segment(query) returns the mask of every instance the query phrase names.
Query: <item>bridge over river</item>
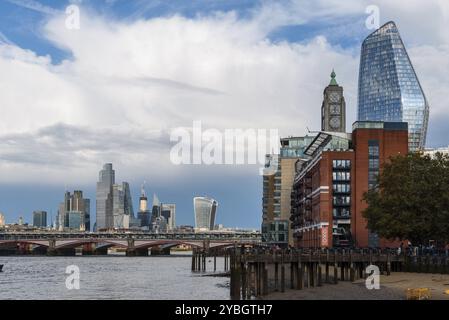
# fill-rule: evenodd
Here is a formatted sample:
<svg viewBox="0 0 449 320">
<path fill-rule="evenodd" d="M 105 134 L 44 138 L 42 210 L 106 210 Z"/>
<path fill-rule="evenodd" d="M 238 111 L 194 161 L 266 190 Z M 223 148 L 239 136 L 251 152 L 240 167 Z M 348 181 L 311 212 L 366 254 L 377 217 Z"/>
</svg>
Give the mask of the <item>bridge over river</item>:
<svg viewBox="0 0 449 320">
<path fill-rule="evenodd" d="M 237 232 L 229 233 L 225 232 L 193 233 L 86 233 L 49 232 L 47 233 L 39 232 L 5 232 L 0 234 L 0 255 L 9 254 L 36 254 L 59 255 L 75 255 L 77 250 L 82 252 L 83 255 L 106 255 L 109 248 L 118 248 L 126 252 L 126 256 L 147 256 L 150 249 L 152 254 L 169 254 L 171 248 L 181 245 L 187 246 L 204 251 L 217 250 L 235 246 L 253 246 L 259 244 L 261 240 L 260 233 Z"/>
</svg>

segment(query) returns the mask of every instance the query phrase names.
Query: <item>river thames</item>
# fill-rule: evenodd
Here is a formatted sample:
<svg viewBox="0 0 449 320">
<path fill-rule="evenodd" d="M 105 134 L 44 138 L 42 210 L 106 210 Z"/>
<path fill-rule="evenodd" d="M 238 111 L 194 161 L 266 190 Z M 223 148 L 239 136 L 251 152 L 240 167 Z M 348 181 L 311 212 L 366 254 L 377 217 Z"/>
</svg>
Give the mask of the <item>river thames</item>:
<svg viewBox="0 0 449 320">
<path fill-rule="evenodd" d="M 3 272 L 0 273 L 0 300 L 9 299 L 136 299 L 147 300 L 151 299 L 174 300 L 197 299 L 229 299 L 229 277 L 200 276 L 202 273 L 191 273 L 191 256 L 173 256 L 126 257 L 122 256 L 85 256 L 63 257 L 31 256 L 6 256 L 0 257 L 0 264 L 4 264 Z M 65 273 L 68 265 L 78 266 L 80 271 L 80 289 L 66 289 L 66 278 L 70 275 Z M 217 272 L 223 271 L 223 258 L 217 258 Z M 213 261 L 207 260 L 208 270 L 213 270 Z"/>
</svg>

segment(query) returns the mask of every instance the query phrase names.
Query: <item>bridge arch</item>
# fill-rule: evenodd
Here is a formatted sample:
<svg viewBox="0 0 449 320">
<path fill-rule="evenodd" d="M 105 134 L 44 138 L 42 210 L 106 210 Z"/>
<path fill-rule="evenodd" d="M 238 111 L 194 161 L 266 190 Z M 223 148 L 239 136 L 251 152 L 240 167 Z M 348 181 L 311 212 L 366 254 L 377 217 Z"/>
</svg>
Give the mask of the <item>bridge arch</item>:
<svg viewBox="0 0 449 320">
<path fill-rule="evenodd" d="M 35 240 L 37 241 L 29 240 L 3 240 L 5 241 L 0 241 L 0 246 L 3 245 L 15 245 L 17 246 L 21 244 L 28 245 L 33 245 L 45 247 L 49 248 L 49 245 L 48 241 L 43 241 Z"/>
<path fill-rule="evenodd" d="M 65 241 L 61 243 L 63 241 L 57 241 L 56 244 L 55 249 L 63 249 L 74 248 L 82 246 L 88 244 L 92 244 L 105 243 L 108 245 L 106 246 L 102 246 L 102 248 L 109 247 L 114 247 L 114 246 L 123 248 L 127 248 L 127 243 L 124 243 L 116 240 L 104 239 L 76 239 L 78 240 L 69 241 Z"/>
<path fill-rule="evenodd" d="M 196 247 L 200 248 L 204 247 L 202 242 L 194 242 L 186 240 L 187 241 L 179 240 L 163 240 L 145 241 L 143 240 L 144 243 L 139 243 L 139 241 L 136 241 L 134 247 L 136 249 L 142 249 L 154 247 L 159 246 L 164 246 L 167 248 L 169 248 L 180 245 L 187 245 Z"/>
</svg>

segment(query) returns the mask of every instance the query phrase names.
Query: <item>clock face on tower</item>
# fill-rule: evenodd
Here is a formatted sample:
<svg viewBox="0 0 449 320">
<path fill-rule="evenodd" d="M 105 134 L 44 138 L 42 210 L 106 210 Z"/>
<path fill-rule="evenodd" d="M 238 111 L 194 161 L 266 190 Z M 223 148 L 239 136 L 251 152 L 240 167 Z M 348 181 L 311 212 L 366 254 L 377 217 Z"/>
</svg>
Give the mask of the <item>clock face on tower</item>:
<svg viewBox="0 0 449 320">
<path fill-rule="evenodd" d="M 334 115 L 339 115 L 340 113 L 340 105 L 338 104 L 331 104 L 330 107 L 330 113 Z"/>
<path fill-rule="evenodd" d="M 331 128 L 334 129 L 339 129 L 340 125 L 341 121 L 340 123 L 340 118 L 338 117 L 331 117 L 329 123 Z"/>
<path fill-rule="evenodd" d="M 331 92 L 329 95 L 329 97 L 330 101 L 335 103 L 340 101 L 340 94 L 336 92 Z"/>
</svg>

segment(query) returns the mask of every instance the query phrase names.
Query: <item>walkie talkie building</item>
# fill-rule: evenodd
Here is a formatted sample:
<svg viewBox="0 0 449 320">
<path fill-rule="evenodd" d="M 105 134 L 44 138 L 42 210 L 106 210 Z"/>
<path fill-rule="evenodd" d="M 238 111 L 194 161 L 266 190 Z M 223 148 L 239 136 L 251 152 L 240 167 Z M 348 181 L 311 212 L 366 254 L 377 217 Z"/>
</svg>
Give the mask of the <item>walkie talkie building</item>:
<svg viewBox="0 0 449 320">
<path fill-rule="evenodd" d="M 394 22 L 388 22 L 367 37 L 362 44 L 359 73 L 358 96 L 358 121 L 367 121 L 407 122 L 409 133 L 409 151 L 423 149 L 425 145 L 429 113 L 429 106 L 424 93 L 398 31 Z"/>
<path fill-rule="evenodd" d="M 214 230 L 216 214 L 216 210 L 219 203 L 215 200 L 207 197 L 194 197 L 193 202 L 194 206 L 195 218 L 195 228 L 199 230 Z"/>
</svg>

